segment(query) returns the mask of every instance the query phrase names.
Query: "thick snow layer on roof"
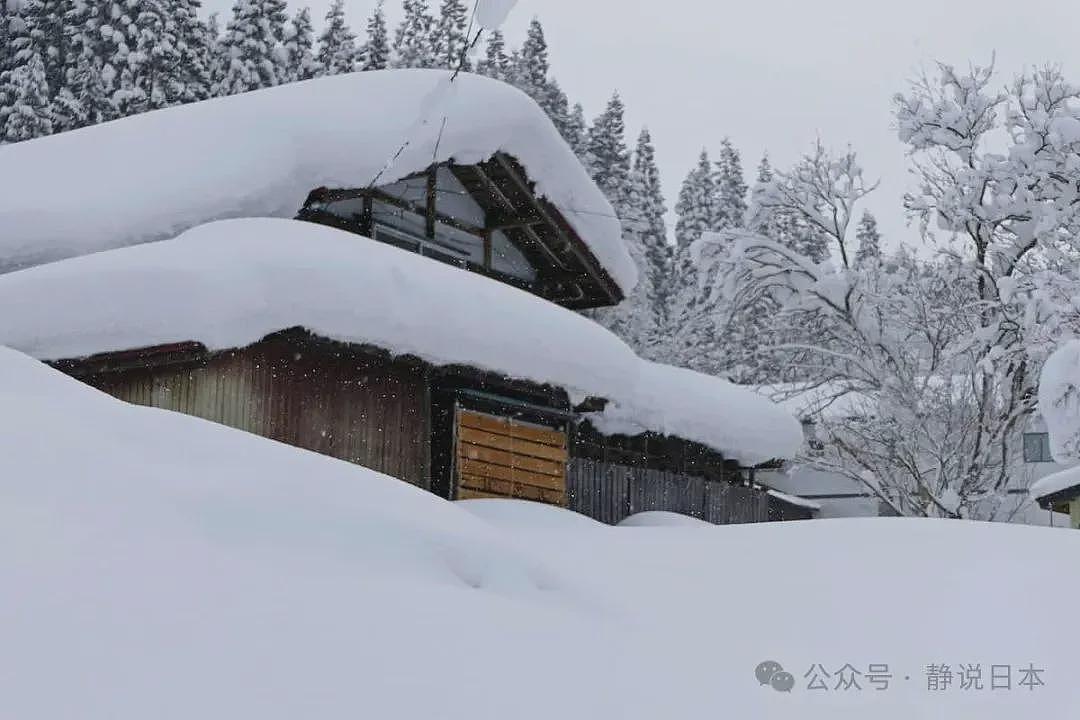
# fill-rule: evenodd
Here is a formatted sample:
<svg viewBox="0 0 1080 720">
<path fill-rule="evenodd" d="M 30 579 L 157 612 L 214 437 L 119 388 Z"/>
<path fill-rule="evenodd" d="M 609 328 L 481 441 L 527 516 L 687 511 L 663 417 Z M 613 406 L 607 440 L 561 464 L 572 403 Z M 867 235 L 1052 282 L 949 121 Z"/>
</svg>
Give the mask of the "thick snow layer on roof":
<svg viewBox="0 0 1080 720">
<path fill-rule="evenodd" d="M 1080 467 L 1074 467 L 1048 475 L 1034 482 L 1029 489 L 1029 494 L 1037 500 L 1056 494 L 1062 491 L 1075 488 L 1080 497 Z"/>
<path fill-rule="evenodd" d="M 689 531 L 554 525 L 495 526 L 456 506 L 377 473 L 196 419 L 122 404 L 16 353 L 0 350 L 0 717 L 39 720 L 390 718 L 394 720 L 567 720 L 738 717 L 806 720 L 948 718 L 1072 717 L 1080 699 L 1080 658 L 1061 628 L 1074 614 L 1080 579 L 1065 571 L 1080 558 L 1080 533 L 953 521 L 875 520 L 704 527 Z M 961 663 L 1010 665 L 1013 691 L 969 691 L 927 692 L 926 666 Z M 859 691 L 811 691 L 806 671 L 820 663 L 830 675 L 848 663 L 859 671 Z M 798 680 L 790 694 L 759 685 L 754 669 L 765 659 L 777 661 Z M 874 691 L 864 678 L 870 663 L 889 663 L 889 691 Z M 1044 685 L 1019 684 L 1029 666 Z M 1033 612 L 1031 588 L 1049 588 Z"/>
<path fill-rule="evenodd" d="M 540 107 L 524 93 L 492 79 L 462 73 L 451 85 L 448 72 L 429 70 L 364 72 L 318 79 L 159 111 L 0 148 L 0 272 L 90 252 L 169 238 L 188 228 L 217 219 L 254 216 L 293 217 L 316 187 L 365 187 L 378 178 L 385 185 L 441 161 L 475 164 L 502 150 L 520 161 L 540 193 L 560 209 L 626 295 L 636 283 L 636 269 L 626 249 L 613 210 Z"/>
<path fill-rule="evenodd" d="M 399 355 L 413 355 L 437 365 L 461 364 L 566 389 L 574 400 L 594 396 L 611 400 L 602 427 L 661 432 L 700 442 L 747 464 L 794 456 L 802 439 L 799 424 L 767 399 L 716 378 L 645 362 L 615 335 L 588 319 L 516 288 L 364 237 L 312 223 L 272 219 L 219 221 L 193 229 L 175 239 L 90 255 L 0 275 L 0 307 L 18 310 L 0 314 L 0 342 L 41 359 L 56 360 L 186 341 L 199 341 L 212 350 L 244 347 L 284 328 L 303 327 L 326 338 L 380 347 Z"/>
<path fill-rule="evenodd" d="M 1070 463 L 1080 460 L 1080 340 L 1073 339 L 1062 344 L 1046 361 L 1041 372 L 1038 397 L 1039 403 L 1038 408 L 1049 432 L 1052 456 L 1059 462 Z"/>
<path fill-rule="evenodd" d="M 748 389 L 717 378 L 677 367 L 642 361 L 634 389 L 621 396 L 611 396 L 612 401 L 603 411 L 589 416 L 594 426 L 604 434 L 637 435 L 646 430 L 695 441 L 721 451 L 727 456 L 755 464 L 774 459 L 793 458 L 804 443 L 802 427 L 792 414 Z"/>
<path fill-rule="evenodd" d="M 794 506 L 814 511 L 819 511 L 823 508 L 820 503 L 797 496 L 784 493 L 770 488 L 767 495 Z"/>
</svg>

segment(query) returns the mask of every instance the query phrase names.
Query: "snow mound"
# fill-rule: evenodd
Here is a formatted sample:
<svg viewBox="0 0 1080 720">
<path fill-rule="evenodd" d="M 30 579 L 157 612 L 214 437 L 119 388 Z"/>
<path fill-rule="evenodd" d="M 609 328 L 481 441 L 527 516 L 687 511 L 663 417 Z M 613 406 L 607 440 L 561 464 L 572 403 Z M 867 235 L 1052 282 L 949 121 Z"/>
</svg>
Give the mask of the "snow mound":
<svg viewBox="0 0 1080 720">
<path fill-rule="evenodd" d="M 566 509 L 539 503 L 519 500 L 489 499 L 459 500 L 456 504 L 476 516 L 503 530 L 537 530 L 574 532 L 604 530 L 606 526 L 586 516 Z"/>
<path fill-rule="evenodd" d="M 169 238 L 196 225 L 219 219 L 252 216 L 294 217 L 311 190 L 320 187 L 366 187 L 376 179 L 386 185 L 438 162 L 479 163 L 501 150 L 521 161 L 540 194 L 558 207 L 627 296 L 637 277 L 612 209 L 541 108 L 524 93 L 492 79 L 462 73 L 451 85 L 447 71 L 394 70 L 327 77 L 143 114 L 104 124 L 0 148 L 0 272 L 107 249 Z M 491 5 L 510 11 L 503 2 Z"/>
<path fill-rule="evenodd" d="M 710 532 L 569 532 L 562 523 L 514 535 L 454 505 L 376 473 L 199 420 L 122 404 L 10 350 L 0 350 L 0 717 L 42 720 L 376 718 L 469 720 L 714 717 L 829 719 L 1068 717 L 1080 700 L 1080 661 L 1062 626 L 1074 616 L 1080 580 L 1066 571 L 1080 560 L 1080 533 L 950 521 L 865 520 L 716 527 Z M 847 663 L 864 675 L 872 662 L 889 664 L 889 691 L 877 691 L 860 675 L 860 690 L 836 691 L 836 671 Z M 764 659 L 777 661 L 798 680 L 791 694 L 760 686 L 754 670 Z M 945 692 L 928 691 L 926 667 L 945 663 L 955 679 Z M 960 690 L 959 664 L 981 664 L 983 691 Z M 990 664 L 1010 666 L 1012 691 L 990 691 Z M 805 673 L 819 663 L 831 675 L 826 692 L 809 691 Z M 1020 685 L 1029 665 L 1043 686 Z M 1033 606 L 1031 588 L 1046 589 Z"/>
<path fill-rule="evenodd" d="M 589 319 L 510 286 L 370 239 L 321 225 L 291 220 L 250 219 L 223 221 L 197 227 L 175 239 L 74 258 L 0 276 L 0 307 L 20 309 L 0 316 L 0 343 L 45 361 L 197 340 L 212 351 L 247 346 L 277 331 L 299 327 L 338 341 L 373 345 L 400 355 L 412 355 L 437 365 L 461 364 L 567 389 L 573 397 L 595 396 L 611 399 L 608 414 L 618 417 L 620 428 L 668 433 L 704 444 L 747 464 L 793 456 L 802 440 L 796 420 L 764 398 L 719 379 L 644 362 L 620 339 Z"/>
<path fill-rule="evenodd" d="M 664 527 L 687 528 L 713 528 L 718 527 L 702 520 L 673 512 L 661 511 L 648 511 L 629 516 L 617 524 L 621 527 Z"/>
</svg>

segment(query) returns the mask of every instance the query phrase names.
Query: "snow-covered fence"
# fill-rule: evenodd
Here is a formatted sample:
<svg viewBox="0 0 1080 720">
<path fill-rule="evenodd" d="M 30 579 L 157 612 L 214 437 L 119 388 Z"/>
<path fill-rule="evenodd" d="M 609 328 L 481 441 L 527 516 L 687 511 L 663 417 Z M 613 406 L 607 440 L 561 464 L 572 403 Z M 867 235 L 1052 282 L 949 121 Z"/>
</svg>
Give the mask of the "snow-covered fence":
<svg viewBox="0 0 1080 720">
<path fill-rule="evenodd" d="M 567 477 L 570 509 L 605 523 L 616 524 L 630 515 L 648 511 L 670 511 L 701 519 L 714 524 L 727 524 L 764 522 L 768 520 L 768 498 L 766 494 L 720 481 L 710 480 L 700 477 L 579 458 L 570 461 Z"/>
</svg>

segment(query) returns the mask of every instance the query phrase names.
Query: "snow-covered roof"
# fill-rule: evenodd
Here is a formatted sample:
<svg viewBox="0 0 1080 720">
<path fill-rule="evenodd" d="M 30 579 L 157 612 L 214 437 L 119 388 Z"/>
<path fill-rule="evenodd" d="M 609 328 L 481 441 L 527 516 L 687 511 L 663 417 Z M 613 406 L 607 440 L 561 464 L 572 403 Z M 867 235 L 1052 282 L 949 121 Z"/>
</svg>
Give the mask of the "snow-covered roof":
<svg viewBox="0 0 1080 720">
<path fill-rule="evenodd" d="M 1080 497 L 1080 467 L 1075 467 L 1045 476 L 1032 484 L 1029 489 L 1029 493 L 1034 499 L 1040 500 L 1070 489 L 1075 489 Z"/>
<path fill-rule="evenodd" d="M 320 187 L 366 187 L 378 177 L 378 184 L 388 184 L 440 162 L 479 163 L 502 151 L 518 160 L 536 186 L 536 191 L 559 209 L 625 295 L 633 288 L 638 277 L 610 205 L 537 103 L 515 88 L 488 78 L 461 73 L 452 84 L 446 71 L 400 70 L 359 73 L 318 79 L 153 112 L 32 141 L 0 147 L 0 272 L 91 252 L 170 238 L 191 227 L 218 219 L 259 216 L 294 217 L 311 190 Z"/>
<path fill-rule="evenodd" d="M 770 488 L 767 493 L 769 496 L 791 505 L 813 511 L 819 511 L 823 508 L 821 504 L 801 497 L 784 493 Z"/>
<path fill-rule="evenodd" d="M 47 361 L 196 340 L 212 351 L 246 346 L 278 331 L 298 326 L 337 341 L 371 345 L 440 365 L 460 364 L 566 389 L 574 400 L 594 396 L 610 400 L 599 428 L 660 432 L 699 442 L 747 465 L 792 457 L 802 444 L 801 426 L 790 414 L 763 397 L 720 379 L 640 360 L 624 342 L 591 320 L 506 284 L 347 232 L 312 223 L 266 218 L 222 221 L 200 226 L 174 239 L 94 254 L 0 275 L 0 307 L 17 310 L 0 314 L 0 343 Z"/>
</svg>

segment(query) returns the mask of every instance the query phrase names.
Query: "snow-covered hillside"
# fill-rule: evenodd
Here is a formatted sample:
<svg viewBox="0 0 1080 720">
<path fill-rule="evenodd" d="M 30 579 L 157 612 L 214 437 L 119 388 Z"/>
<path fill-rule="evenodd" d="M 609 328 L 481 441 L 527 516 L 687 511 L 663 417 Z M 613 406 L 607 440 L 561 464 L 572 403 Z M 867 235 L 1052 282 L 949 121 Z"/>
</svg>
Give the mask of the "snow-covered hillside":
<svg viewBox="0 0 1080 720">
<path fill-rule="evenodd" d="M 1080 535 L 1059 531 L 939 521 L 839 521 L 715 528 L 603 527 L 558 510 L 500 503 L 453 505 L 376 473 L 191 418 L 121 404 L 8 349 L 0 352 L 0 717 L 23 720 L 359 718 L 501 720 L 707 718 L 965 718 L 1068 717 L 1080 699 L 1075 679 L 1080 664 L 1068 634 L 1080 581 L 1069 571 L 1080 556 Z M 887 663 L 893 676 L 888 691 L 857 678 L 863 690 L 809 691 L 805 672 L 819 663 L 828 671 Z M 797 682 L 790 694 L 759 685 L 754 668 L 768 660 L 782 664 Z M 961 690 L 959 664 L 981 663 L 984 690 Z M 927 665 L 957 672 L 947 690 L 927 690 Z M 991 690 L 991 665 L 1011 666 L 1013 690 Z M 1034 690 L 1019 684 L 1027 667 L 1043 670 Z"/>
</svg>

